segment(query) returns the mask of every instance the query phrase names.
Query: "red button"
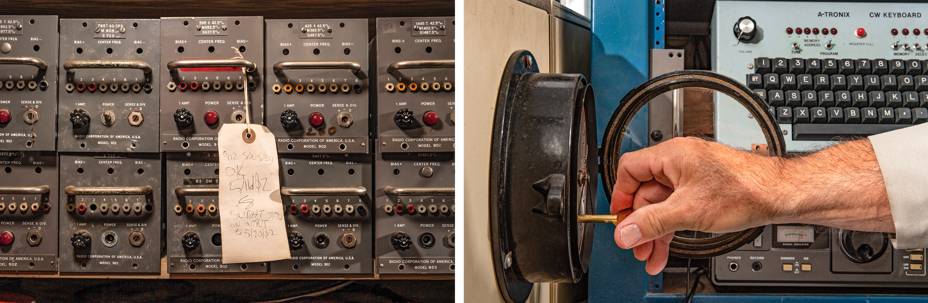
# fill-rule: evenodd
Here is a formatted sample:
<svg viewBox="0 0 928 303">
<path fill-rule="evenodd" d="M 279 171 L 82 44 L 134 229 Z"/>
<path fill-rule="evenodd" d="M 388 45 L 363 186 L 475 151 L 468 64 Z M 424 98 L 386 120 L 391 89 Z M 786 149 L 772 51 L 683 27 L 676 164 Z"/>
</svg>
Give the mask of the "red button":
<svg viewBox="0 0 928 303">
<path fill-rule="evenodd" d="M 427 111 L 423 116 L 423 120 L 426 125 L 431 126 L 435 125 L 438 121 L 438 114 L 432 111 Z"/>
<path fill-rule="evenodd" d="M 3 110 L 0 110 L 0 124 L 5 124 L 10 122 L 11 120 L 11 116 L 9 111 L 5 109 L 1 109 Z"/>
<path fill-rule="evenodd" d="M 208 111 L 204 116 L 205 122 L 209 125 L 213 125 L 217 123 L 218 123 L 219 118 L 218 114 L 214 111 Z"/>
<path fill-rule="evenodd" d="M 8 231 L 3 231 L 5 232 L 0 233 L 0 245 L 6 246 L 12 244 L 14 240 L 14 236 L 12 232 Z"/>
<path fill-rule="evenodd" d="M 858 37 L 862 37 L 866 36 L 866 32 L 864 28 L 858 28 L 855 33 L 856 36 Z"/>
<path fill-rule="evenodd" d="M 324 123 L 324 119 L 323 115 L 317 112 L 314 113 L 310 115 L 310 124 L 314 127 L 319 127 L 323 125 Z"/>
</svg>

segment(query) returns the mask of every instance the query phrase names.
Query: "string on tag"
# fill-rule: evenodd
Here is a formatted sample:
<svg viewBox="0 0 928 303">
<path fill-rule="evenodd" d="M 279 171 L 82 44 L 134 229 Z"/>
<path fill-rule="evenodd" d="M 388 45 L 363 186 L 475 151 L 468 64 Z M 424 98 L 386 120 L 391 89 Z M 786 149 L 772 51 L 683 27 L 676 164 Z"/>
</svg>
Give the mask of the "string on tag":
<svg viewBox="0 0 928 303">
<path fill-rule="evenodd" d="M 242 136 L 243 140 L 249 143 L 254 142 L 256 134 L 252 129 L 250 123 L 250 105 L 248 97 L 249 95 L 249 90 L 246 84 L 246 88 L 242 91 L 244 91 L 244 99 L 245 114 L 246 129 Z M 243 82 L 248 83 L 247 70 L 246 66 L 241 68 L 243 75 Z M 244 58 L 240 51 L 236 47 L 231 47 L 236 54 L 238 59 L 244 59 Z"/>
</svg>

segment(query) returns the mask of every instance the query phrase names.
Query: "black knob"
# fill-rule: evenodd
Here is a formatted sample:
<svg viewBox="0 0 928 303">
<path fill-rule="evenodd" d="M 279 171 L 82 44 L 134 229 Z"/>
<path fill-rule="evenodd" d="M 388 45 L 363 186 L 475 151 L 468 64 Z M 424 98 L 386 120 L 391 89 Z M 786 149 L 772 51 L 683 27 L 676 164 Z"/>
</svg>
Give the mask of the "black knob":
<svg viewBox="0 0 928 303">
<path fill-rule="evenodd" d="M 288 235 L 288 240 L 290 247 L 291 250 L 298 250 L 302 248 L 305 243 L 305 242 L 302 235 L 298 232 L 293 232 Z"/>
<path fill-rule="evenodd" d="M 297 113 L 290 109 L 288 109 L 281 113 L 280 121 L 282 125 L 285 129 L 291 129 L 296 127 L 299 123 L 299 119 Z"/>
<path fill-rule="evenodd" d="M 414 113 L 405 108 L 396 112 L 394 119 L 395 124 L 402 129 L 412 128 L 415 124 Z"/>
<path fill-rule="evenodd" d="M 78 231 L 71 237 L 72 245 L 77 249 L 83 249 L 88 247 L 90 243 L 90 234 L 85 231 Z"/>
<path fill-rule="evenodd" d="M 733 30 L 736 38 L 741 41 L 749 41 L 753 39 L 755 35 L 757 29 L 755 20 L 748 16 L 740 18 L 735 24 Z"/>
<path fill-rule="evenodd" d="M 183 235 L 182 238 L 181 242 L 184 249 L 189 251 L 190 250 L 196 249 L 199 245 L 200 244 L 200 240 L 197 234 L 193 232 L 188 232 Z"/>
<path fill-rule="evenodd" d="M 412 244 L 410 236 L 406 232 L 398 231 L 392 234 L 391 243 L 396 250 L 404 251 L 410 248 Z"/>
<path fill-rule="evenodd" d="M 70 115 L 70 120 L 72 123 L 74 128 L 80 128 L 84 127 L 88 125 L 90 121 L 90 116 L 85 110 L 81 109 L 75 109 Z"/>
<path fill-rule="evenodd" d="M 185 108 L 177 109 L 174 115 L 174 119 L 176 123 L 179 127 L 187 127 L 191 125 L 193 121 L 192 114 Z"/>
</svg>

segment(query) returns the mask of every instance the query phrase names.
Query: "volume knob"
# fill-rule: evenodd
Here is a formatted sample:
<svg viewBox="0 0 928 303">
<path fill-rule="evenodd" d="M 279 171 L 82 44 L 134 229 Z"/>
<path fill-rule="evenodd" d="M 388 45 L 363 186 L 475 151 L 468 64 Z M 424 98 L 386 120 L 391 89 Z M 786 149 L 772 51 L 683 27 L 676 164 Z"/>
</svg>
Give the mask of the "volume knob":
<svg viewBox="0 0 928 303">
<path fill-rule="evenodd" d="M 750 16 L 746 16 L 740 18 L 735 24 L 733 29 L 734 35 L 739 41 L 748 41 L 752 40 L 755 36 L 756 30 L 756 22 Z"/>
</svg>

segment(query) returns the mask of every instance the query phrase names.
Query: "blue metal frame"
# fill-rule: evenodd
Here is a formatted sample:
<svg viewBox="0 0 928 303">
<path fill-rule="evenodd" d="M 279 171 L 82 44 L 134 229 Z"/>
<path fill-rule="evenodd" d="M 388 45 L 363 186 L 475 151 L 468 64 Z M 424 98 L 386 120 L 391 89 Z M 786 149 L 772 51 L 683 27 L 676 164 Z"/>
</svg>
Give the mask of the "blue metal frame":
<svg viewBox="0 0 928 303">
<path fill-rule="evenodd" d="M 625 94 L 633 88 L 649 79 L 649 49 L 664 49 L 664 0 L 592 0 L 592 39 L 591 56 L 592 62 L 590 80 L 596 91 L 596 113 L 598 138 L 602 138 L 606 125 Z M 681 302 L 683 294 L 662 294 L 662 275 L 650 276 L 644 270 L 644 262 L 637 261 L 630 250 L 621 250 L 614 242 L 614 226 L 607 224 L 597 224 L 589 274 L 588 302 Z M 796 295 L 755 294 L 700 294 L 693 297 L 693 302 L 741 302 L 749 300 L 753 303 L 780 302 L 922 302 L 927 300 L 922 296 L 899 295 Z M 628 129 L 622 152 L 634 151 L 647 146 L 647 106 L 636 115 Z M 600 183 L 597 196 L 597 214 L 609 214 L 609 204 L 604 191 Z"/>
</svg>

